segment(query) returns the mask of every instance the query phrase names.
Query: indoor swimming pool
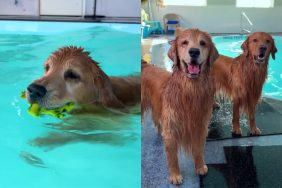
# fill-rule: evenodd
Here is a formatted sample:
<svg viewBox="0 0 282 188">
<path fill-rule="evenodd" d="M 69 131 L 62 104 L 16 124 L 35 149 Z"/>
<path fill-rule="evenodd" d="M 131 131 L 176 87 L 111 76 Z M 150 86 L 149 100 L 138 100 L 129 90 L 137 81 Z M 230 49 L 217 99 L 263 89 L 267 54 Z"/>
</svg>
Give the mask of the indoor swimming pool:
<svg viewBox="0 0 282 188">
<path fill-rule="evenodd" d="M 141 159 L 140 112 L 123 115 L 113 113 L 105 115 L 85 115 L 69 116 L 62 120 L 50 116 L 38 117 L 32 117 L 27 112 L 29 105 L 25 100 L 20 99 L 20 94 L 32 81 L 43 75 L 43 63 L 52 52 L 61 47 L 71 45 L 83 47 L 87 51 L 91 52 L 91 57 L 100 63 L 100 67 L 109 75 L 120 76 L 135 74 L 140 74 L 140 26 L 136 24 L 59 22 L 0 21 L 0 112 L 1 126 L 0 149 L 1 156 L 0 187 L 23 188 L 60 188 L 65 187 L 69 188 L 116 187 L 139 187 L 141 183 Z"/>
</svg>

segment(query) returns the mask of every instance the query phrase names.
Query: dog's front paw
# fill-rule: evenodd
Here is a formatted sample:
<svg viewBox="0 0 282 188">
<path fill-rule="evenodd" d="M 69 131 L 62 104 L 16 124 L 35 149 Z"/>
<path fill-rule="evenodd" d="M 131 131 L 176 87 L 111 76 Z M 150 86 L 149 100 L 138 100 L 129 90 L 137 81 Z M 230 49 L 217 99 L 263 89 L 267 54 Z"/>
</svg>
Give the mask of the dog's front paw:
<svg viewBox="0 0 282 188">
<path fill-rule="evenodd" d="M 253 136 L 259 136 L 261 133 L 260 129 L 256 127 L 257 128 L 251 129 L 250 134 Z"/>
<path fill-rule="evenodd" d="M 242 134 L 241 128 L 235 129 L 233 128 L 231 131 L 232 135 L 235 136 L 241 136 Z"/>
<path fill-rule="evenodd" d="M 208 167 L 205 165 L 204 165 L 200 168 L 196 169 L 196 174 L 201 176 L 205 176 L 206 175 L 208 171 Z"/>
<path fill-rule="evenodd" d="M 179 185 L 182 184 L 183 180 L 183 178 L 181 174 L 177 175 L 171 175 L 169 178 L 170 183 L 175 185 Z"/>
</svg>

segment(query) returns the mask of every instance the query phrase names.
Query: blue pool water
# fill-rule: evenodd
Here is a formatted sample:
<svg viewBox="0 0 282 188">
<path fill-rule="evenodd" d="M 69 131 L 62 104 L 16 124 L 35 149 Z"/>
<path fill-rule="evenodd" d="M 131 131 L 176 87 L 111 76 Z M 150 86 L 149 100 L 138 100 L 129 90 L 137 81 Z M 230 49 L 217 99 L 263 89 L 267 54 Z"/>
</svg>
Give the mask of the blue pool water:
<svg viewBox="0 0 282 188">
<path fill-rule="evenodd" d="M 102 69 L 109 75 L 126 75 L 140 73 L 140 26 L 136 24 L 113 24 L 79 23 L 8 21 L 0 21 L 0 118 L 1 122 L 0 153 L 1 168 L 0 173 L 0 187 L 11 188 L 57 188 L 130 187 L 140 187 L 141 182 L 140 145 L 140 114 L 116 115 L 111 112 L 107 115 L 94 115 L 90 116 L 84 115 L 71 116 L 61 120 L 47 116 L 36 118 L 27 114 L 28 103 L 19 98 L 20 92 L 24 90 L 29 83 L 43 74 L 43 69 L 42 65 L 50 53 L 60 47 L 67 45 L 74 45 L 84 47 L 96 61 L 100 62 Z"/>
</svg>

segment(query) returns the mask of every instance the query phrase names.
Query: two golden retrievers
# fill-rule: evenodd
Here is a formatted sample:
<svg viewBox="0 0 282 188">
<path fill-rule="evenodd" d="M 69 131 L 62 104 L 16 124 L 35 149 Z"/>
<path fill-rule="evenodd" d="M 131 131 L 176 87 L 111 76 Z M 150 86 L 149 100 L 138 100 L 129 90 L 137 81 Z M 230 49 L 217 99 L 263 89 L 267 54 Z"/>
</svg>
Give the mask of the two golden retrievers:
<svg viewBox="0 0 282 188">
<path fill-rule="evenodd" d="M 250 35 L 242 45 L 243 53 L 235 58 L 228 57 L 219 55 L 208 34 L 197 29 L 190 29 L 183 31 L 177 30 L 175 39 L 168 53 L 169 58 L 173 60 L 173 70 L 172 74 L 160 68 L 142 62 L 141 98 L 142 114 L 147 110 L 151 109 L 153 121 L 163 138 L 167 159 L 169 171 L 169 179 L 172 184 L 181 184 L 182 182 L 178 161 L 178 151 L 182 147 L 187 154 L 191 152 L 195 163 L 196 174 L 205 175 L 208 170 L 204 160 L 204 147 L 207 134 L 207 129 L 213 106 L 213 99 L 215 92 L 223 93 L 230 98 L 233 104 L 233 121 L 232 134 L 241 135 L 241 130 L 239 125 L 240 111 L 248 114 L 249 119 L 250 131 L 252 135 L 259 135 L 260 131 L 256 126 L 254 117 L 255 113 L 256 105 L 261 97 L 262 87 L 267 77 L 267 69 L 270 53 L 275 60 L 276 49 L 273 38 L 269 34 L 262 32 L 257 32 Z"/>
<path fill-rule="evenodd" d="M 248 115 L 250 131 L 251 135 L 260 135 L 260 129 L 256 127 L 255 118 L 255 114 L 256 106 L 260 99 L 263 85 L 267 77 L 268 63 L 270 53 L 274 60 L 277 50 L 273 38 L 269 34 L 262 32 L 255 32 L 248 37 L 244 42 L 241 47 L 243 49 L 243 53 L 236 58 L 232 58 L 224 56 L 220 56 L 215 62 L 213 66 L 213 74 L 216 84 L 216 90 L 222 92 L 232 100 L 233 106 L 232 133 L 235 135 L 241 135 L 241 131 L 239 122 L 240 116 L 240 111 L 244 112 Z"/>
<path fill-rule="evenodd" d="M 117 109 L 122 111 L 126 111 L 128 106 L 140 103 L 141 87 L 140 80 L 140 76 L 108 77 L 98 65 L 99 64 L 89 56 L 89 52 L 84 51 L 83 48 L 79 48 L 70 46 L 61 48 L 51 54 L 44 64 L 44 75 L 40 78 L 28 86 L 27 91 L 27 98 L 30 103 L 37 103 L 42 107 L 50 109 L 62 106 L 69 102 L 74 102 L 79 105 L 100 105 L 106 107 Z"/>
<path fill-rule="evenodd" d="M 168 54 L 173 62 L 173 70 L 172 74 L 160 68 L 146 64 L 142 64 L 142 74 L 141 83 L 142 91 L 141 98 L 142 114 L 146 110 L 151 109 L 153 120 L 163 138 L 168 163 L 169 173 L 169 179 L 171 183 L 176 184 L 182 183 L 182 178 L 180 171 L 178 160 L 178 150 L 182 147 L 187 154 L 191 152 L 195 163 L 196 174 L 205 175 L 208 170 L 204 160 L 204 149 L 207 133 L 208 124 L 211 116 L 215 90 L 215 86 L 213 81 L 211 69 L 213 63 L 218 56 L 218 53 L 209 35 L 197 29 L 189 29 L 184 31 L 177 30 L 176 38 L 173 42 Z"/>
</svg>

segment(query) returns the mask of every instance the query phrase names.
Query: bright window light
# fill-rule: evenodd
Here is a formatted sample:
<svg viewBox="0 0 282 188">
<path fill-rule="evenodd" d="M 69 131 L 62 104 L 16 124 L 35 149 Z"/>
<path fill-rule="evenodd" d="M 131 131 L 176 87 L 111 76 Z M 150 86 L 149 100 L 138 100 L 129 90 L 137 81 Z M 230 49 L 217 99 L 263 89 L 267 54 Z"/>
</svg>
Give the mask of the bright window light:
<svg viewBox="0 0 282 188">
<path fill-rule="evenodd" d="M 264 8 L 269 8 L 274 7 L 274 0 L 236 0 L 236 7 L 249 7 Z"/>
<path fill-rule="evenodd" d="M 207 6 L 207 0 L 164 0 L 164 5 L 177 5 L 175 6 L 179 5 L 182 6 L 180 5 L 184 6 L 182 5 L 189 6 Z"/>
</svg>

